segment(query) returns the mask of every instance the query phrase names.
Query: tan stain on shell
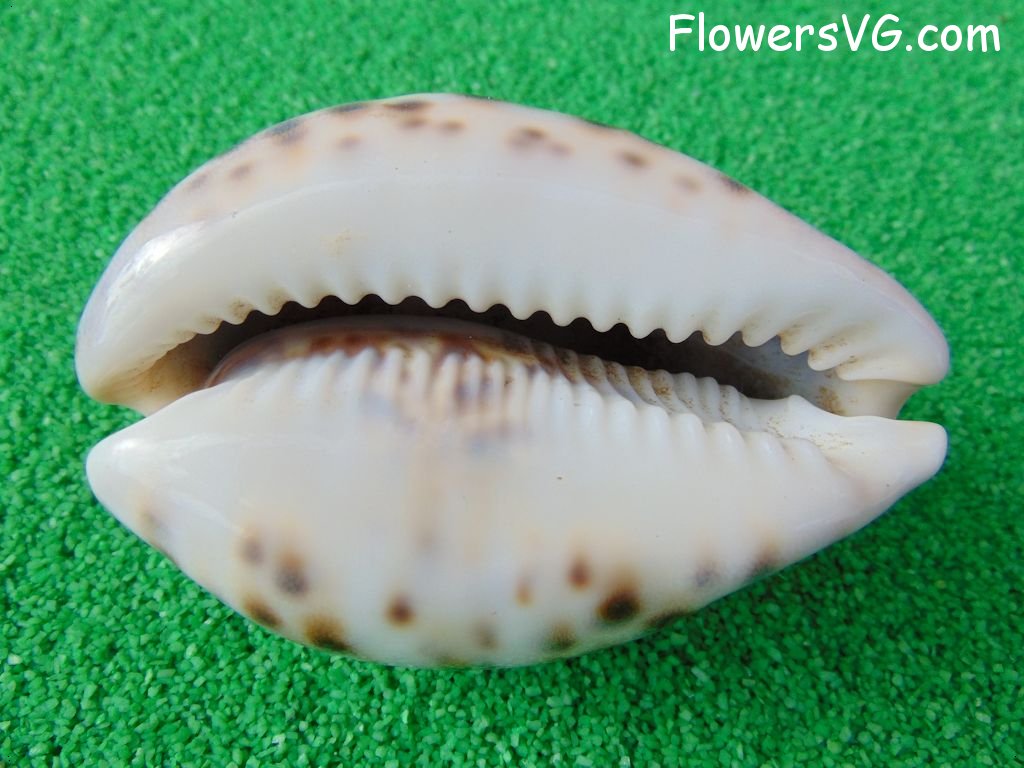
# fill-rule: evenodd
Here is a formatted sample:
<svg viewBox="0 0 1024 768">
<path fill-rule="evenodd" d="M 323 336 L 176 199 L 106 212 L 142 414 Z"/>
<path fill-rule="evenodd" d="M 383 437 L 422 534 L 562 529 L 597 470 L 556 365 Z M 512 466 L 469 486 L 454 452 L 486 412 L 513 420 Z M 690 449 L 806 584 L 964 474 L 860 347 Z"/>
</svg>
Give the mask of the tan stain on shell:
<svg viewBox="0 0 1024 768">
<path fill-rule="evenodd" d="M 481 622 L 477 627 L 475 633 L 477 642 L 480 647 L 486 649 L 492 649 L 496 648 L 498 644 L 497 637 L 497 633 L 494 625 L 489 622 Z"/>
<path fill-rule="evenodd" d="M 312 616 L 305 621 L 304 632 L 306 640 L 312 645 L 325 650 L 340 652 L 351 652 L 351 648 L 339 623 L 329 618 L 321 616 Z"/>
<path fill-rule="evenodd" d="M 517 584 L 515 594 L 515 598 L 517 603 L 522 606 L 529 605 L 533 599 L 533 595 L 532 584 L 528 579 L 524 577 Z"/>
<path fill-rule="evenodd" d="M 245 614 L 249 616 L 258 623 L 269 628 L 276 628 L 280 626 L 281 620 L 279 616 L 261 599 L 257 597 L 249 597 L 244 600 L 242 604 L 242 609 Z"/>
<path fill-rule="evenodd" d="M 646 167 L 650 161 L 646 157 L 638 153 L 631 151 L 624 151 L 619 153 L 619 158 L 627 165 L 635 169 L 640 169 Z"/>
<path fill-rule="evenodd" d="M 361 139 L 358 135 L 350 134 L 339 139 L 336 143 L 336 148 L 343 150 L 350 150 L 361 144 Z"/>
<path fill-rule="evenodd" d="M 244 162 L 237 165 L 229 171 L 228 175 L 230 179 L 237 181 L 244 179 L 253 173 L 253 164 L 250 162 Z"/>
<path fill-rule="evenodd" d="M 451 119 L 450 120 L 446 120 L 440 123 L 438 127 L 442 132 L 450 134 L 456 133 L 461 131 L 465 128 L 465 124 L 462 121 Z"/>
<path fill-rule="evenodd" d="M 564 653 L 569 651 L 577 644 L 577 638 L 575 633 L 569 624 L 562 623 L 553 627 L 546 640 L 544 646 L 547 651 L 555 653 Z"/>
<path fill-rule="evenodd" d="M 592 580 L 592 573 L 588 562 L 582 556 L 578 556 L 573 561 L 568 572 L 568 580 L 572 587 L 576 589 L 584 589 L 590 585 Z"/>
<path fill-rule="evenodd" d="M 701 186 L 699 181 L 694 177 L 680 174 L 675 176 L 674 179 L 676 186 L 685 191 L 691 193 L 698 192 Z"/>
<path fill-rule="evenodd" d="M 293 552 L 283 554 L 279 562 L 275 577 L 275 583 L 283 592 L 295 596 L 301 595 L 307 592 L 309 588 L 308 578 L 305 573 L 305 566 L 301 557 Z"/>
<path fill-rule="evenodd" d="M 509 138 L 509 144 L 517 148 L 525 148 L 533 146 L 546 139 L 546 134 L 542 129 L 530 126 L 526 126 L 513 131 Z"/>
<path fill-rule="evenodd" d="M 417 116 L 413 116 L 403 120 L 400 125 L 406 129 L 414 129 L 422 127 L 426 125 L 428 121 L 423 117 Z"/>
<path fill-rule="evenodd" d="M 400 626 L 405 626 L 411 624 L 415 618 L 415 614 L 409 599 L 403 595 L 399 595 L 392 599 L 387 609 L 387 618 L 393 624 Z"/>
<path fill-rule="evenodd" d="M 774 541 L 768 540 L 760 549 L 751 566 L 747 577 L 747 581 L 755 581 L 773 573 L 779 570 L 782 562 L 780 557 L 778 545 Z"/>
<path fill-rule="evenodd" d="M 240 554 L 243 561 L 251 565 L 258 565 L 263 562 L 265 555 L 264 549 L 262 544 L 258 537 L 254 534 L 248 534 L 242 538 L 239 549 Z"/>
</svg>

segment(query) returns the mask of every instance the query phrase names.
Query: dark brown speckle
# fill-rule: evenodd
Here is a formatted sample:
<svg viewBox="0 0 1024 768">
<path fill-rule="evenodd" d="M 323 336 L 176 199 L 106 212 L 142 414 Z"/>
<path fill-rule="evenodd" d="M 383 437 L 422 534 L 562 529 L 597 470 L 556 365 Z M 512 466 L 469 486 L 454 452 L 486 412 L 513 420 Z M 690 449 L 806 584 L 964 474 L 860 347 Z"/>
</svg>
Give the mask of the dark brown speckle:
<svg viewBox="0 0 1024 768">
<path fill-rule="evenodd" d="M 305 636 L 309 643 L 319 648 L 336 652 L 350 652 L 351 648 L 345 639 L 343 631 L 338 623 L 325 617 L 315 616 L 307 620 L 305 626 Z"/>
<path fill-rule="evenodd" d="M 605 623 L 618 623 L 630 620 L 636 616 L 640 608 L 640 602 L 635 590 L 630 587 L 621 587 L 607 596 L 597 608 L 598 617 Z"/>
<path fill-rule="evenodd" d="M 389 605 L 387 611 L 387 617 L 390 622 L 396 625 L 403 626 L 411 624 L 415 617 L 413 609 L 407 597 L 403 595 L 399 595 L 394 598 Z"/>
<path fill-rule="evenodd" d="M 277 586 L 286 593 L 292 595 L 301 595 L 308 591 L 309 586 L 302 560 L 298 555 L 291 553 L 283 556 L 279 563 L 275 579 Z"/>
<path fill-rule="evenodd" d="M 242 607 L 244 612 L 254 620 L 264 626 L 270 628 L 275 628 L 281 625 L 280 617 L 264 602 L 260 598 L 251 597 L 244 601 Z"/>
</svg>

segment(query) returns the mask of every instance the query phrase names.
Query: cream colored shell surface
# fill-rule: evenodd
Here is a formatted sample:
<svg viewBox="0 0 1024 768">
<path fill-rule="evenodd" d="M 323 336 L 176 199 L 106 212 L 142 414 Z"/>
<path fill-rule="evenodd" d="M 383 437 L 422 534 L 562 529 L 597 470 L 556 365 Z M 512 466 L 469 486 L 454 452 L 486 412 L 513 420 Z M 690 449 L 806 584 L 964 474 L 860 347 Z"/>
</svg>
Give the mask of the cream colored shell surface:
<svg viewBox="0 0 1024 768">
<path fill-rule="evenodd" d="M 897 283 L 853 253 L 715 170 L 630 134 L 544 111 L 457 96 L 419 95 L 323 110 L 271 129 L 202 167 L 176 187 L 124 243 L 97 287 L 80 324 L 76 368 L 87 392 L 153 414 L 99 444 L 88 459 L 89 480 L 102 504 L 224 601 L 269 628 L 304 643 L 397 664 L 524 664 L 621 642 L 816 550 L 864 525 L 940 468 L 947 444 L 941 426 L 889 419 L 910 390 L 941 378 L 949 362 L 946 344 L 931 318 Z M 520 318 L 544 309 L 560 324 L 585 316 L 600 330 L 624 321 L 637 337 L 659 328 L 676 341 L 700 330 L 715 345 L 738 333 L 753 347 L 781 336 L 783 349 L 848 382 L 863 415 L 837 416 L 795 397 L 756 401 L 710 379 L 629 368 L 454 321 L 432 321 L 424 333 L 377 321 L 307 324 L 256 340 L 268 349 L 202 387 L 209 368 L 160 365 L 163 354 L 190 338 L 242 320 L 253 308 L 272 315 L 288 300 L 312 307 L 327 295 L 354 303 L 369 293 L 394 303 L 415 295 L 438 307 L 457 297 L 478 311 L 502 303 Z"/>
</svg>

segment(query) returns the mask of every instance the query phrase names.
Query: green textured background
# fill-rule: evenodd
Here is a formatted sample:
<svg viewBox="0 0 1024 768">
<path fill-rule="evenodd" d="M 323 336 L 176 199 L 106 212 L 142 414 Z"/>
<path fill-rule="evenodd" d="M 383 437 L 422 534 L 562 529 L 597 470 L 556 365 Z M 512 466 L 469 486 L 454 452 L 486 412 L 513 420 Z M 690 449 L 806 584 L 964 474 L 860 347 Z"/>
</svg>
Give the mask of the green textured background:
<svg viewBox="0 0 1024 768">
<path fill-rule="evenodd" d="M 924 23 L 997 23 L 1003 40 L 1001 53 L 716 53 L 667 52 L 667 13 L 701 10 L 688 3 L 529 2 L 275 4 L 168 2 L 156 7 L 96 0 L 0 5 L 0 320 L 3 630 L 0 648 L 0 763 L 7 765 L 467 765 L 560 766 L 1013 765 L 1022 765 L 1022 410 L 1021 372 L 1024 133 L 1024 20 L 1019 2 L 981 2 L 968 14 L 954 0 L 881 6 L 746 2 L 715 11 L 713 21 L 823 24 L 847 13 L 894 11 L 909 31 Z M 471 92 L 574 113 L 634 130 L 720 167 L 876 261 L 917 294 L 948 333 L 954 360 L 951 378 L 914 398 L 904 415 L 946 424 L 952 444 L 944 472 L 865 531 L 650 638 L 568 662 L 518 670 L 411 671 L 346 660 L 287 644 L 234 615 L 116 523 L 93 499 L 83 478 L 83 455 L 100 437 L 132 420 L 131 414 L 90 402 L 77 388 L 72 365 L 74 326 L 91 288 L 117 244 L 168 188 L 194 166 L 268 124 L 327 104 L 426 90 Z"/>
</svg>

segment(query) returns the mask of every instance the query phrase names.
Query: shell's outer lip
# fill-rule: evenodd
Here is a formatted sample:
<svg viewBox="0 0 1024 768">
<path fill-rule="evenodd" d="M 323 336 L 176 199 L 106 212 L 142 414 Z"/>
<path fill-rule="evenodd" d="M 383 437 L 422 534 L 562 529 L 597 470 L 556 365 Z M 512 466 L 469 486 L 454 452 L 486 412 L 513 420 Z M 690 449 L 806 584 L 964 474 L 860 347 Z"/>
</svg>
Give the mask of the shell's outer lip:
<svg viewBox="0 0 1024 768">
<path fill-rule="evenodd" d="M 300 355 L 273 355 L 225 374 L 223 382 L 185 397 L 99 444 L 88 456 L 88 476 L 97 496 L 122 522 L 172 557 L 186 573 L 238 610 L 280 633 L 310 645 L 355 652 L 386 662 L 432 666 L 445 663 L 525 664 L 627 640 L 667 616 L 690 611 L 859 528 L 938 468 L 946 447 L 942 428 L 932 424 L 828 414 L 800 400 L 748 402 L 733 391 L 681 374 L 669 392 L 648 401 L 659 380 L 640 376 L 633 398 L 606 397 L 600 380 L 564 372 L 582 366 L 571 357 L 551 372 L 492 339 L 450 347 L 433 335 L 385 336 L 366 346 L 316 344 L 320 329 L 291 328 L 274 341 L 285 350 L 294 334 L 310 333 Z M 704 420 L 689 410 L 730 414 L 737 424 Z"/>
<path fill-rule="evenodd" d="M 933 320 L 900 285 L 846 248 L 703 164 L 625 132 L 605 129 L 562 115 L 513 105 L 442 95 L 418 95 L 314 113 L 277 127 L 203 166 L 176 187 L 122 245 L 87 304 L 79 330 L 76 365 L 83 387 L 95 397 L 152 411 L 194 387 L 194 378 L 150 367 L 169 349 L 224 322 L 239 323 L 253 308 L 272 315 L 287 298 L 311 307 L 328 294 L 352 303 L 372 292 L 394 302 L 415 294 L 435 307 L 459 297 L 477 311 L 503 303 L 519 318 L 546 309 L 559 324 L 587 316 L 599 330 L 624 321 L 638 338 L 659 327 L 676 340 L 700 329 L 715 344 L 740 331 L 752 346 L 778 335 L 789 355 L 807 351 L 814 370 L 835 369 L 840 378 L 920 385 L 938 381 L 948 368 L 948 348 Z"/>
</svg>

